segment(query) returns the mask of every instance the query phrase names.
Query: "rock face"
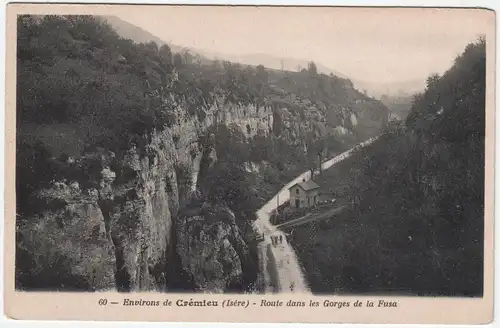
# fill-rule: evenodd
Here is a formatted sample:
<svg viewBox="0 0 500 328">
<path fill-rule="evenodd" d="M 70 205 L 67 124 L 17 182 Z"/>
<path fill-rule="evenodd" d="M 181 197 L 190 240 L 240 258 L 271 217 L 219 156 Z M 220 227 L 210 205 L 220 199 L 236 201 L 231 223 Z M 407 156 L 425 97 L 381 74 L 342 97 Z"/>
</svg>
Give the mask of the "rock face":
<svg viewBox="0 0 500 328">
<path fill-rule="evenodd" d="M 230 290 L 239 290 L 243 282 L 243 262 L 249 255 L 249 250 L 235 222 L 235 216 L 231 211 L 225 208 L 206 208 L 197 215 L 180 217 L 176 226 L 177 242 L 176 249 L 181 261 L 182 270 L 189 273 L 191 282 L 196 290 L 212 293 L 219 293 Z"/>
<path fill-rule="evenodd" d="M 260 134 L 275 133 L 291 144 L 305 145 L 306 136 L 312 132 L 317 138 L 336 131 L 340 135 L 349 133 L 363 122 L 363 113 L 344 109 L 344 113 L 335 126 L 328 122 L 330 113 L 322 106 L 285 94 L 286 102 L 258 107 L 254 105 L 224 104 L 219 100 L 205 110 L 204 120 L 188 115 L 182 104 L 171 99 L 170 107 L 175 108 L 174 125 L 145 137 L 148 141 L 143 150 L 132 146 L 120 157 L 102 148 L 66 163 L 71 168 L 85 169 L 89 176 L 93 176 L 94 182 L 89 186 L 70 179 L 59 181 L 39 192 L 39 198 L 45 207 L 42 213 L 21 219 L 18 229 L 18 280 L 22 286 L 29 287 L 32 281 L 45 281 L 44 286 L 50 285 L 62 289 L 116 289 L 124 291 L 168 290 L 171 280 L 181 273 L 185 277 L 176 283 L 186 288 L 214 292 L 238 289 L 244 279 L 244 266 L 248 264 L 248 248 L 234 220 L 234 215 L 226 208 L 217 208 L 214 213 L 177 216 L 179 210 L 187 204 L 186 196 L 196 189 L 201 163 L 204 156 L 212 163 L 217 160 L 216 151 L 200 141 L 213 125 L 220 124 L 235 127 L 248 139 Z M 282 123 L 278 131 L 272 131 L 278 127 L 276 118 Z"/>
<path fill-rule="evenodd" d="M 74 280 L 83 282 L 76 286 L 61 283 L 57 286 L 62 289 L 73 287 L 77 289 L 117 289 L 122 291 L 163 290 L 169 285 L 167 274 L 175 251 L 179 252 L 183 268 L 193 277 L 196 289 L 222 291 L 240 282 L 242 278 L 241 262 L 239 258 L 246 246 L 234 221 L 234 214 L 217 210 L 233 220 L 202 225 L 186 222 L 187 218 L 180 218 L 175 238 L 178 246 L 173 243 L 173 228 L 179 208 L 185 204 L 187 194 L 195 189 L 203 150 L 200 138 L 212 124 L 221 123 L 238 127 L 248 138 L 259 131 L 270 132 L 272 125 L 272 113 L 270 108 L 250 106 L 230 105 L 221 108 L 216 105 L 207 110 L 207 117 L 201 122 L 195 118 L 184 116 L 185 111 L 179 106 L 177 124 L 153 134 L 144 150 L 131 148 L 118 160 L 114 154 L 102 149 L 86 155 L 68 166 L 80 167 L 94 162 L 95 186 L 81 190 L 77 181 L 56 181 L 53 186 L 39 192 L 39 198 L 45 204 L 49 204 L 40 215 L 21 219 L 28 223 L 19 225 L 18 234 L 20 249 L 27 251 L 18 260 L 28 266 L 28 261 L 40 261 L 40 268 L 52 264 L 55 270 L 62 264 Z M 214 162 L 217 158 L 215 149 L 209 149 L 207 156 Z M 59 280 L 54 273 L 45 273 L 57 284 Z M 199 230 L 199 239 L 195 239 L 193 229 Z M 26 281 L 30 277 L 20 274 L 20 279 Z M 213 268 L 205 266 L 208 257 Z M 25 272 L 37 273 L 31 267 Z"/>
<path fill-rule="evenodd" d="M 45 205 L 43 212 L 31 217 L 24 217 L 18 227 L 18 261 L 20 285 L 30 287 L 30 281 L 50 281 L 43 284 L 61 288 L 133 291 L 167 290 L 171 280 L 181 273 L 184 277 L 177 283 L 191 289 L 215 292 L 235 289 L 242 284 L 248 249 L 234 220 L 234 214 L 226 208 L 217 208 L 214 213 L 177 217 L 178 210 L 186 205 L 187 193 L 195 191 L 203 155 L 212 163 L 218 159 L 214 148 L 208 150 L 201 140 L 212 125 L 219 124 L 236 127 L 248 138 L 261 134 L 273 133 L 278 115 L 282 125 L 277 133 L 288 142 L 302 144 L 311 130 L 318 138 L 333 130 L 327 122 L 329 114 L 325 109 L 304 100 L 295 98 L 274 108 L 267 106 L 223 104 L 217 101 L 208 109 L 203 120 L 187 115 L 181 103 L 170 103 L 175 109 L 175 124 L 149 136 L 145 149 L 131 148 L 119 158 L 111 152 L 101 149 L 67 163 L 70 168 L 88 167 L 95 181 L 91 186 L 80 186 L 79 182 L 68 179 L 56 182 L 50 187 L 40 191 L 39 198 Z M 348 111 L 333 131 L 347 134 L 358 121 L 356 113 Z M 342 125 L 344 120 L 351 124 Z"/>
<path fill-rule="evenodd" d="M 38 284 L 47 288 L 101 290 L 113 289 L 116 287 L 115 278 L 116 261 L 114 247 L 107 229 L 103 215 L 96 198 L 72 189 L 64 183 L 59 183 L 51 190 L 45 191 L 43 197 L 52 201 L 48 204 L 55 208 L 49 209 L 39 217 L 32 217 L 27 220 L 18 221 L 17 234 L 19 248 L 16 250 L 18 274 L 16 278 L 22 281 L 24 286 L 36 288 Z"/>
<path fill-rule="evenodd" d="M 339 140 L 348 140 L 355 135 L 359 142 L 363 141 L 378 134 L 387 123 L 389 114 L 383 104 L 353 91 L 349 101 L 336 103 L 329 103 L 318 100 L 313 102 L 309 99 L 300 97 L 275 86 L 271 86 L 271 104 L 274 109 L 273 132 L 291 144 L 301 145 L 307 150 L 306 142 L 307 138 L 323 138 L 328 135 L 333 136 Z M 344 88 L 348 90 L 353 87 L 346 80 Z"/>
</svg>

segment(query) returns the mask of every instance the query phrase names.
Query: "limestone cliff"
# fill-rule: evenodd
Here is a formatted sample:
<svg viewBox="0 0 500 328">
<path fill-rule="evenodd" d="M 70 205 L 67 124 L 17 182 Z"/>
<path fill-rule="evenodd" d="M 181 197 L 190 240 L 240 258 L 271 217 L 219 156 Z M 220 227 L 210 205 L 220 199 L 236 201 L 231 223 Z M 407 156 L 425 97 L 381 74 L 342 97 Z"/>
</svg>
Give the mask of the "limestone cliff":
<svg viewBox="0 0 500 328">
<path fill-rule="evenodd" d="M 249 259 L 250 251 L 236 223 L 234 212 L 224 207 L 213 206 L 205 204 L 199 208 L 191 209 L 191 213 L 187 212 L 176 221 L 176 233 L 177 239 L 176 250 L 180 259 L 180 265 L 183 271 L 189 273 L 189 281 L 195 290 L 212 293 L 218 293 L 228 291 L 240 291 L 245 289 L 243 285 L 245 281 L 245 266 Z"/>
<path fill-rule="evenodd" d="M 242 268 L 248 264 L 248 248 L 230 210 L 222 207 L 216 211 L 226 220 L 214 220 L 214 215 L 208 220 L 201 214 L 177 217 L 178 212 L 185 204 L 188 193 L 196 190 L 205 145 L 201 141 L 201 137 L 215 124 L 234 126 L 249 140 L 261 131 L 266 135 L 273 131 L 274 117 L 279 115 L 282 122 L 280 137 L 291 143 L 304 143 L 307 134 L 311 132 L 322 138 L 327 132 L 326 112 L 308 102 L 292 98 L 288 101 L 293 106 L 263 106 L 215 103 L 207 109 L 204 121 L 187 115 L 181 103 L 171 103 L 175 108 L 175 120 L 171 127 L 155 132 L 146 138 L 150 141 L 143 150 L 131 146 L 120 158 L 110 151 L 99 149 L 67 163 L 69 167 L 78 168 L 93 164 L 96 178 L 93 185 L 83 187 L 78 180 L 64 179 L 39 192 L 39 199 L 48 204 L 42 213 L 21 219 L 18 230 L 19 256 L 27 256 L 28 264 L 27 276 L 20 273 L 18 280 L 25 281 L 41 277 L 62 289 L 116 289 L 124 291 L 153 290 L 165 290 L 169 288 L 169 279 L 178 280 L 181 273 L 186 277 L 176 283 L 192 289 L 219 292 L 234 289 L 242 284 L 244 273 Z M 212 148 L 209 152 L 215 161 L 216 153 Z M 67 277 L 62 280 L 60 272 L 66 272 Z"/>
<path fill-rule="evenodd" d="M 216 104 L 207 110 L 207 117 L 202 121 L 186 116 L 182 107 L 178 106 L 176 123 L 148 137 L 150 141 L 143 151 L 133 146 L 120 159 L 112 152 L 99 149 L 67 164 L 72 168 L 80 168 L 93 163 L 96 177 L 95 184 L 80 188 L 79 181 L 73 180 L 54 181 L 51 187 L 39 191 L 38 198 L 43 202 L 52 206 L 46 206 L 42 214 L 21 219 L 18 230 L 20 251 L 34 260 L 38 268 L 51 271 L 45 273 L 57 286 L 59 271 L 68 271 L 69 282 L 59 284 L 59 288 L 92 289 L 116 289 L 125 291 L 148 290 L 165 290 L 169 285 L 168 277 L 177 253 L 181 260 L 181 268 L 191 276 L 197 289 L 223 291 L 242 280 L 242 261 L 239 257 L 248 253 L 248 247 L 242 238 L 232 212 L 222 207 L 219 212 L 228 214 L 229 220 L 217 222 L 212 214 L 212 223 L 199 222 L 199 217 L 177 217 L 178 210 L 187 204 L 186 196 L 195 189 L 203 151 L 199 138 L 216 122 L 239 127 L 244 134 L 249 137 L 256 134 L 257 130 L 269 132 L 272 126 L 272 113 L 270 108 L 238 105 L 220 106 Z M 213 244 L 218 247 L 211 262 L 216 267 L 205 267 L 208 252 L 213 251 Z M 30 276 L 37 275 L 36 269 L 29 268 Z M 202 235 L 197 238 L 192 229 L 198 229 Z M 212 148 L 211 155 L 214 161 L 216 155 Z M 174 223 L 177 229 L 172 231 Z"/>
</svg>

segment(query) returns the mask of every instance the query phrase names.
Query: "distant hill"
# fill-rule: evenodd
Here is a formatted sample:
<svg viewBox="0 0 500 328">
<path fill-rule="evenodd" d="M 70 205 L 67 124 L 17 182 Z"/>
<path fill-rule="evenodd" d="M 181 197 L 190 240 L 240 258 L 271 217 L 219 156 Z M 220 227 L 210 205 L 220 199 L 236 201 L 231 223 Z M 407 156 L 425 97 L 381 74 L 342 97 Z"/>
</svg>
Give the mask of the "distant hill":
<svg viewBox="0 0 500 328">
<path fill-rule="evenodd" d="M 117 32 L 121 36 L 132 40 L 138 43 L 145 43 L 153 41 L 159 45 L 168 44 L 173 52 L 182 52 L 189 51 L 211 60 L 227 60 L 232 62 L 255 66 L 262 65 L 268 68 L 279 70 L 292 71 L 297 71 L 300 69 L 308 67 L 309 60 L 281 57 L 261 53 L 237 55 L 233 54 L 227 54 L 180 46 L 170 43 L 139 27 L 123 20 L 115 16 L 103 16 L 106 20 Z M 323 73 L 328 75 L 333 74 L 341 78 L 348 79 L 346 75 L 316 62 L 318 72 Z"/>
<path fill-rule="evenodd" d="M 251 65 L 262 65 L 268 68 L 280 70 L 282 69 L 286 71 L 298 71 L 302 69 L 307 69 L 310 60 L 298 59 L 296 58 L 275 56 L 261 53 L 247 54 L 225 54 L 213 52 L 205 52 L 201 53 L 207 58 L 216 59 L 225 59 L 234 62 Z M 317 67 L 318 72 L 329 75 L 332 74 L 345 79 L 350 78 L 342 73 L 329 68 L 319 63 L 315 63 Z"/>
<path fill-rule="evenodd" d="M 140 43 L 144 43 L 148 42 L 153 41 L 161 45 L 167 43 L 156 36 L 142 29 L 115 16 L 104 16 L 104 19 L 123 37 L 131 39 L 136 42 Z"/>
<path fill-rule="evenodd" d="M 168 43 L 153 34 L 140 28 L 137 26 L 127 22 L 115 16 L 104 16 L 104 18 L 116 31 L 122 37 L 130 39 L 137 43 L 145 43 L 153 41 L 159 45 L 167 44 Z M 182 47 L 178 47 L 174 45 L 169 44 L 173 52 L 179 52 L 185 49 L 188 49 Z"/>
<path fill-rule="evenodd" d="M 368 95 L 379 99 L 384 95 L 402 97 L 407 97 L 424 90 L 425 86 L 425 79 L 419 79 L 390 83 L 382 83 L 363 81 L 354 79 L 336 70 L 330 68 L 320 63 L 315 62 L 318 72 L 328 75 L 332 74 L 343 79 L 349 79 L 353 84 L 356 89 L 362 92 L 366 91 Z M 299 59 L 288 57 L 280 57 L 261 53 L 240 55 L 236 54 L 226 54 L 202 51 L 197 50 L 201 55 L 209 59 L 223 59 L 253 66 L 262 65 L 268 68 L 287 71 L 298 71 L 301 69 L 307 69 L 310 60 Z"/>
<path fill-rule="evenodd" d="M 360 90 L 367 90 L 367 94 L 380 100 L 384 95 L 388 96 L 397 97 L 406 97 L 411 96 L 416 93 L 422 92 L 425 88 L 425 79 L 415 79 L 404 81 L 389 83 L 382 83 L 363 81 L 353 81 L 353 85 Z"/>
<path fill-rule="evenodd" d="M 287 57 L 281 57 L 262 53 L 246 54 L 227 54 L 180 46 L 170 43 L 139 27 L 123 20 L 115 16 L 104 16 L 107 21 L 122 37 L 130 39 L 138 43 L 145 43 L 153 41 L 159 45 L 168 44 L 173 52 L 179 53 L 188 51 L 195 55 L 199 55 L 202 59 L 211 60 L 227 60 L 232 62 L 255 66 L 260 65 L 271 69 L 289 71 L 298 71 L 301 69 L 307 69 L 310 60 Z M 412 80 L 385 84 L 381 83 L 355 80 L 336 70 L 330 68 L 320 63 L 315 62 L 318 72 L 328 75 L 332 74 L 338 77 L 351 80 L 355 88 L 362 92 L 366 91 L 368 95 L 380 99 L 383 95 L 396 96 L 402 93 L 411 94 L 422 91 L 425 87 L 424 80 Z"/>
<path fill-rule="evenodd" d="M 402 94 L 400 95 L 387 95 L 385 94 L 381 96 L 380 101 L 390 110 L 392 114 L 401 119 L 405 119 L 410 112 L 413 100 L 413 95 Z"/>
</svg>

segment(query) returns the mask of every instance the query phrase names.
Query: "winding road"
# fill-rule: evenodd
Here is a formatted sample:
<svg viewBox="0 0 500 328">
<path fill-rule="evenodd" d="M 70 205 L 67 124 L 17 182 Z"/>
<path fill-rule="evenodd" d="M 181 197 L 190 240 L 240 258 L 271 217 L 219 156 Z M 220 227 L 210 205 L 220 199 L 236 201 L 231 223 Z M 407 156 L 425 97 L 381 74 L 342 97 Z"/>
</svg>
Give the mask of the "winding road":
<svg viewBox="0 0 500 328">
<path fill-rule="evenodd" d="M 287 242 L 285 233 L 270 223 L 270 215 L 277 207 L 289 200 L 289 188 L 304 179 L 310 179 L 310 171 L 306 171 L 301 174 L 284 186 L 278 193 L 256 212 L 257 219 L 254 223 L 255 230 L 260 235 L 264 234 L 264 238 L 259 244 L 259 256 L 261 277 L 265 293 L 310 293 L 310 291 L 299 263 L 296 255 L 291 245 Z M 339 155 L 324 162 L 321 166 L 322 170 L 328 169 L 335 164 L 347 158 L 356 150 L 364 147 L 375 141 L 379 137 L 374 137 L 358 145 Z M 281 237 L 283 242 L 275 246 L 272 245 L 271 236 Z"/>
</svg>

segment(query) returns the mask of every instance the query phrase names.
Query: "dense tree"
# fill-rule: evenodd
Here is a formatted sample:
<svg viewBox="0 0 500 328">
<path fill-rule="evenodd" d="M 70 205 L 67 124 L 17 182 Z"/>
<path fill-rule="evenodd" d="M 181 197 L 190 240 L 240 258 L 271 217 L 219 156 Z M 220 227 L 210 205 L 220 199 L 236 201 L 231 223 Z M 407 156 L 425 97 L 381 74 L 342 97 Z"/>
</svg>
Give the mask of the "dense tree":
<svg viewBox="0 0 500 328">
<path fill-rule="evenodd" d="M 183 64 L 183 60 L 182 56 L 178 53 L 177 52 L 174 56 L 174 64 L 176 68 L 181 68 Z"/>
<path fill-rule="evenodd" d="M 172 63 L 172 53 L 170 47 L 167 45 L 163 45 L 160 47 L 159 54 L 160 58 L 166 63 Z"/>
<path fill-rule="evenodd" d="M 314 76 L 318 74 L 317 69 L 317 68 L 316 64 L 312 61 L 308 63 L 308 72 L 312 75 Z"/>
<path fill-rule="evenodd" d="M 438 74 L 433 74 L 429 76 L 426 81 L 426 85 L 428 90 L 432 88 L 433 88 L 434 84 L 438 82 L 440 78 Z"/>
</svg>

